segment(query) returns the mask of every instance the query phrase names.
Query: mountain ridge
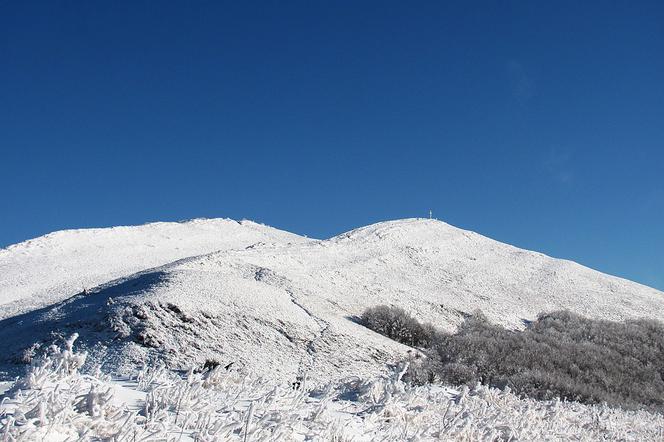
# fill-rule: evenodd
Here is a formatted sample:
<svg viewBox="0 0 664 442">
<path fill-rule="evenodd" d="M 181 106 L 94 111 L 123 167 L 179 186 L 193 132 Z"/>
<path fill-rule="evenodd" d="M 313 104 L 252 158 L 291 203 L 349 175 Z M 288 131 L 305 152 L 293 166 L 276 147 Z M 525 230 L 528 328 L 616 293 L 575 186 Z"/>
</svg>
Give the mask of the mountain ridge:
<svg viewBox="0 0 664 442">
<path fill-rule="evenodd" d="M 168 246 L 160 256 L 163 263 L 108 279 L 84 292 L 64 293 L 46 299 L 40 310 L 27 309 L 0 322 L 0 362 L 8 372 L 17 361 L 30 359 L 32 341 L 46 344 L 62 331 L 79 333 L 93 360 L 120 374 L 142 363 L 161 361 L 174 368 L 201 365 L 207 358 L 237 364 L 257 374 L 289 380 L 306 375 L 318 380 L 352 374 L 374 375 L 407 356 L 410 349 L 363 328 L 356 320 L 365 308 L 378 304 L 399 305 L 419 319 L 452 331 L 467 315 L 480 308 L 492 322 L 518 329 L 542 311 L 568 309 L 593 318 L 619 320 L 642 318 L 664 319 L 664 298 L 659 291 L 567 261 L 514 247 L 436 220 L 412 218 L 372 224 L 323 240 L 306 238 L 253 223 L 209 220 L 185 225 L 176 243 L 186 240 L 191 228 L 199 233 L 196 254 L 184 257 L 160 229 L 142 239 L 140 251 L 149 252 L 143 245 L 161 238 Z M 32 271 L 36 278 L 50 275 Z M 114 265 L 112 253 L 105 258 Z"/>
</svg>

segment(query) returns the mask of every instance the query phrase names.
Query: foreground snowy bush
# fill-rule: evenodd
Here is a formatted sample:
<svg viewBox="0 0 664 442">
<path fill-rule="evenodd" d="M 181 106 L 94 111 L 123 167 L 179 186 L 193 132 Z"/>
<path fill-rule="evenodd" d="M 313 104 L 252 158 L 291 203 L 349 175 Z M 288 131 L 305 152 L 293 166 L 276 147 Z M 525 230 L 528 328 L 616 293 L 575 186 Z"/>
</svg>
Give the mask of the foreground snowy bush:
<svg viewBox="0 0 664 442">
<path fill-rule="evenodd" d="M 120 440 L 152 440 L 166 434 L 161 427 L 153 425 L 135 412 L 130 412 L 124 404 L 114 403 L 111 380 L 101 374 L 94 376 L 81 375 L 78 370 L 86 360 L 86 353 L 75 353 L 72 347 L 78 335 L 74 335 L 67 342 L 64 350 L 53 346 L 50 354 L 38 365 L 33 367 L 27 376 L 18 380 L 11 393 L 11 398 L 4 397 L 0 410 L 0 441 L 35 440 L 59 441 L 70 440 L 92 440 L 96 438 Z"/>
<path fill-rule="evenodd" d="M 273 384 L 218 367 L 203 373 L 190 372 L 182 377 L 158 367 L 144 367 L 131 382 L 110 379 L 99 373 L 93 376 L 82 374 L 78 371 L 86 356 L 72 351 L 73 339 L 63 349 L 53 348 L 51 354 L 25 377 L 19 380 L 0 407 L 0 441 L 64 440 L 159 441 L 174 440 L 213 441 L 236 440 L 240 441 L 301 440 L 331 441 L 370 440 L 543 440 L 547 439 L 596 440 L 661 440 L 664 435 L 664 419 L 657 414 L 553 401 L 521 400 L 509 392 L 478 386 L 457 391 L 448 388 L 428 386 L 410 387 L 401 380 L 408 367 L 400 366 L 391 377 L 365 380 L 358 378 L 343 379 L 325 386 L 309 387 L 304 381 L 298 389 Z"/>
</svg>

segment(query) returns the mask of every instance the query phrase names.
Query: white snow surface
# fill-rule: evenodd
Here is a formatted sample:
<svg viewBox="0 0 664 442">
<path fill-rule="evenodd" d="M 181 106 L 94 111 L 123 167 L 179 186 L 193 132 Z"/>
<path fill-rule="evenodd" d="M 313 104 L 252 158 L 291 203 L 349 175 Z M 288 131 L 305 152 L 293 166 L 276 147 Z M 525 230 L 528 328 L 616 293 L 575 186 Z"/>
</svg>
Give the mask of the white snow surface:
<svg viewBox="0 0 664 442">
<path fill-rule="evenodd" d="M 184 224 L 158 223 L 139 227 L 60 232 L 7 248 L 0 256 L 0 297 L 8 307 L 7 300 L 21 303 L 23 309 L 4 309 L 6 319 L 0 323 L 0 364 L 9 371 L 15 362 L 30 359 L 32 342 L 47 344 L 55 336 L 79 332 L 93 364 L 102 364 L 113 373 L 126 374 L 146 362 L 162 361 L 174 368 L 200 367 L 207 358 L 233 365 L 253 375 L 289 382 L 305 375 L 315 384 L 350 375 L 369 377 L 384 374 L 388 366 L 403 359 L 411 349 L 370 331 L 353 320 L 368 307 L 381 304 L 401 306 L 418 318 L 451 331 L 466 315 L 480 308 L 491 321 L 518 329 L 541 312 L 565 308 L 589 317 L 617 320 L 642 317 L 664 319 L 664 294 L 652 288 L 601 273 L 575 263 L 512 247 L 436 220 L 408 219 L 374 224 L 325 240 L 312 240 L 253 223 L 224 220 L 197 220 Z M 90 292 L 68 298 L 87 286 Z M 66 300 L 35 311 L 28 310 L 62 300 Z"/>
<path fill-rule="evenodd" d="M 260 242 L 270 243 L 307 242 L 305 238 L 249 221 L 238 222 L 227 219 L 197 219 L 184 222 L 163 222 L 134 226 L 59 231 L 0 249 L 0 319 L 60 301 L 84 290 L 150 268 L 170 263 L 176 260 L 221 250 L 241 248 Z"/>
</svg>

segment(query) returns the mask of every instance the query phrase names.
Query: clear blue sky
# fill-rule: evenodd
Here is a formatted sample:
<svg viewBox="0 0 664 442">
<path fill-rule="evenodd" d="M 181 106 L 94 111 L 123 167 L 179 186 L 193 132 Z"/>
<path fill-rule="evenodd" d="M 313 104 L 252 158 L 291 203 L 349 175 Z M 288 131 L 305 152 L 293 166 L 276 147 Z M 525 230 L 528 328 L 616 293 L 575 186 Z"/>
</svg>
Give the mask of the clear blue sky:
<svg viewBox="0 0 664 442">
<path fill-rule="evenodd" d="M 380 220 L 428 215 L 429 208 L 442 220 L 515 245 L 574 260 L 597 269 L 664 289 L 664 2 L 455 2 L 227 2 L 0 2 L 0 246 L 61 229 L 204 217 L 247 218 L 310 236 L 324 237 Z"/>
</svg>

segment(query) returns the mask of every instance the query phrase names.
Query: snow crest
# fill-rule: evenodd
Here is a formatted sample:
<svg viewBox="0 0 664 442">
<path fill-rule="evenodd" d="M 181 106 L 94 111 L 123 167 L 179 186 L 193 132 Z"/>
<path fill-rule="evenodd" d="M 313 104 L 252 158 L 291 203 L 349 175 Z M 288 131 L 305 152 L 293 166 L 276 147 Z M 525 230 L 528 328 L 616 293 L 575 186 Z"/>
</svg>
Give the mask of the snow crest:
<svg viewBox="0 0 664 442">
<path fill-rule="evenodd" d="M 308 239 L 254 223 L 225 220 L 197 220 L 185 223 L 159 223 L 139 227 L 60 232 L 0 251 L 1 269 L 0 294 L 20 301 L 24 314 L 12 314 L 0 322 L 0 369 L 15 374 L 23 364 L 61 337 L 64 331 L 81 333 L 81 344 L 95 363 L 104 363 L 114 374 L 127 374 L 137 365 L 159 361 L 179 370 L 202 364 L 208 359 L 244 367 L 248 373 L 291 382 L 305 375 L 317 383 L 349 375 L 371 376 L 384 375 L 388 364 L 395 364 L 414 350 L 373 333 L 356 322 L 366 308 L 380 304 L 400 306 L 420 320 L 451 331 L 470 313 L 480 308 L 491 321 L 516 329 L 543 311 L 566 309 L 592 318 L 618 320 L 643 317 L 664 320 L 664 296 L 657 290 L 598 272 L 581 265 L 513 247 L 432 219 L 410 219 L 374 224 L 325 240 Z M 86 291 L 72 291 L 75 284 L 90 283 Z"/>
</svg>

